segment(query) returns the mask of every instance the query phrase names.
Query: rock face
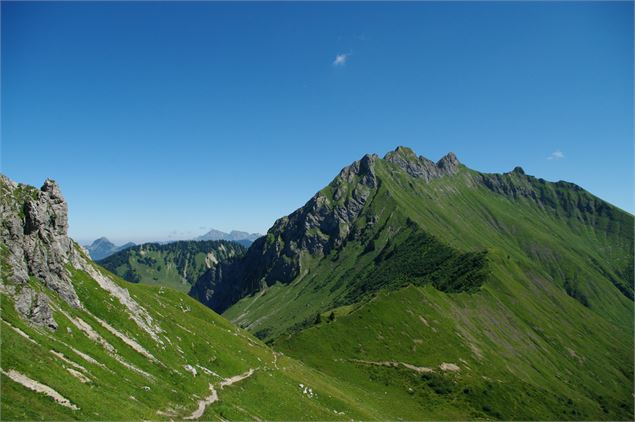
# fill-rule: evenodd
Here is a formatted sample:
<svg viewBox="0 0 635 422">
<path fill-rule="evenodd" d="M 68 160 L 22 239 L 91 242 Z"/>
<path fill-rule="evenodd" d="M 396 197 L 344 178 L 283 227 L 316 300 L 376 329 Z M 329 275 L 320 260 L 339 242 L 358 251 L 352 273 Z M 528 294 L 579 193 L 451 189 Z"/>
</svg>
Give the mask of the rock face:
<svg viewBox="0 0 635 422">
<path fill-rule="evenodd" d="M 413 177 L 422 178 L 426 181 L 445 176 L 455 174 L 460 169 L 460 163 L 455 154 L 451 152 L 439 160 L 436 164 L 430 160 L 422 156 L 417 157 L 415 153 L 409 148 L 401 146 L 384 156 L 384 160 L 394 163 L 400 167 Z"/>
<path fill-rule="evenodd" d="M 56 292 L 73 307 L 81 306 L 71 283 L 65 265 L 78 253 L 73 246 L 73 242 L 67 237 L 67 205 L 56 183 L 47 179 L 40 190 L 17 183 L 0 174 L 0 215 L 1 219 L 0 232 L 3 260 L 7 263 L 7 267 L 3 269 L 2 282 L 11 281 L 17 285 L 18 296 L 17 309 L 21 314 L 35 323 L 53 328 L 56 326 L 52 320 L 46 296 L 36 292 L 27 284 L 30 276 L 37 278 L 46 286 Z"/>
<path fill-rule="evenodd" d="M 54 319 L 49 304 L 49 298 L 45 294 L 35 291 L 31 288 L 24 286 L 15 296 L 15 307 L 19 314 L 37 325 L 44 326 L 53 330 L 57 329 L 57 324 Z"/>
<path fill-rule="evenodd" d="M 128 310 L 130 319 L 159 343 L 160 328 L 144 308 L 139 305 L 130 295 L 127 289 L 120 286 L 94 266 L 84 250 L 67 236 L 67 205 L 56 183 L 50 179 L 46 181 L 40 190 L 30 186 L 16 183 L 0 174 L 0 244 L 2 271 L 0 282 L 0 290 L 14 298 L 16 309 L 21 316 L 34 324 L 53 329 L 57 328 L 47 294 L 47 288 L 57 292 L 61 298 L 74 307 L 84 309 L 71 282 L 71 275 L 67 266 L 84 272 Z M 45 288 L 32 283 L 32 279 L 38 280 Z"/>
<path fill-rule="evenodd" d="M 320 191 L 301 208 L 291 214 L 276 221 L 266 236 L 261 237 L 254 242 L 242 259 L 224 263 L 210 270 L 199 279 L 192 288 L 189 294 L 218 311 L 222 311 L 241 297 L 276 282 L 289 283 L 301 273 L 301 254 L 324 255 L 343 244 L 350 232 L 351 223 L 357 218 L 367 200 L 377 187 L 377 180 L 374 170 L 374 164 L 379 158 L 375 155 L 368 155 L 344 168 L 330 185 L 332 196 Z"/>
<path fill-rule="evenodd" d="M 355 238 L 354 224 L 373 195 L 377 193 L 380 182 L 376 172 L 376 164 L 383 159 L 374 154 L 370 154 L 342 169 L 329 186 L 316 194 L 302 207 L 291 214 L 276 221 L 267 234 L 254 242 L 243 259 L 223 264 L 204 274 L 192 288 L 189 293 L 218 312 L 222 312 L 241 297 L 278 282 L 289 283 L 302 273 L 301 257 L 305 254 L 312 256 L 323 256 L 342 247 L 349 240 Z M 417 157 L 411 149 L 400 147 L 385 156 L 384 161 L 392 163 L 412 176 L 421 178 L 426 181 L 454 174 L 460 169 L 460 163 L 452 152 L 435 163 L 423 157 Z M 373 219 L 369 218 L 366 224 L 373 225 Z"/>
</svg>

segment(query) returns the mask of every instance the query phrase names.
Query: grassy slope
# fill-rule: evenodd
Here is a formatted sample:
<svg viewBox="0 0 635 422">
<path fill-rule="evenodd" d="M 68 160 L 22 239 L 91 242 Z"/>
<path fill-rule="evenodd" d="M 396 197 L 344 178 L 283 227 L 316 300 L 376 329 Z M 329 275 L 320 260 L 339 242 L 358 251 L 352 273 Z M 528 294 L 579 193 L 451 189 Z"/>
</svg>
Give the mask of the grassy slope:
<svg viewBox="0 0 635 422">
<path fill-rule="evenodd" d="M 60 327 L 54 332 L 30 326 L 17 315 L 10 298 L 2 293 L 1 368 L 6 371 L 13 369 L 53 388 L 81 409 L 76 411 L 60 406 L 44 395 L 31 391 L 2 375 L 1 396 L 2 420 L 61 420 L 65 419 L 148 420 L 181 418 L 194 412 L 198 400 L 209 394 L 208 384 L 218 382 L 221 378 L 205 373 L 197 367 L 198 375 L 194 376 L 183 368 L 186 364 L 203 366 L 225 378 L 243 373 L 250 368 L 258 368 L 252 377 L 219 391 L 220 400 L 208 407 L 203 419 L 310 419 L 387 418 L 386 414 L 356 402 L 342 389 L 341 383 L 282 355 L 276 358 L 271 349 L 186 295 L 167 288 L 131 284 L 119 279 L 115 281 L 127 288 L 135 300 L 142 305 L 161 326 L 163 346 L 157 343 L 134 323 L 118 301 L 103 290 L 85 273 L 73 270 L 73 283 L 82 302 L 88 311 L 74 309 L 47 290 L 57 310 L 54 315 Z M 148 373 L 150 377 L 134 372 L 115 360 L 112 354 L 90 339 L 69 321 L 60 310 L 85 321 L 114 347 L 124 360 Z M 102 327 L 92 315 L 97 316 L 140 344 L 159 360 L 161 364 L 153 363 Z M 84 367 L 90 382 L 85 384 L 64 369 L 71 366 L 52 354 L 50 350 L 61 352 L 70 360 Z M 298 386 L 299 382 L 311 386 L 316 395 L 309 399 Z M 104 367 L 88 362 L 73 350 L 71 346 L 100 362 Z M 28 335 L 35 343 L 16 333 L 10 326 L 17 327 Z M 30 282 L 37 289 L 43 289 L 37 280 Z M 346 412 L 339 415 L 333 411 Z"/>
<path fill-rule="evenodd" d="M 519 304 L 488 286 L 479 294 L 447 294 L 430 287 L 410 287 L 382 294 L 360 307 L 335 309 L 335 322 L 327 323 L 327 313 L 323 314 L 321 323 L 294 335 L 278 339 L 272 346 L 334 377 L 341 377 L 366 389 L 377 400 L 389 393 L 385 400 L 391 404 L 395 416 L 407 419 L 444 419 L 460 413 L 461 418 L 488 417 L 507 419 L 598 419 L 619 420 L 632 418 L 632 392 L 633 378 L 632 337 L 566 296 L 560 309 L 544 305 L 533 312 L 509 312 Z M 434 383 L 407 369 L 384 368 L 355 363 L 352 359 L 372 361 L 393 361 L 434 368 L 441 379 Z M 443 362 L 457 364 L 462 369 L 457 373 L 444 373 L 437 369 Z M 434 387 L 449 382 L 449 391 L 436 392 Z M 525 288 L 519 283 L 516 288 L 522 292 Z M 558 327 L 553 324 L 554 318 L 559 318 Z"/>
<path fill-rule="evenodd" d="M 146 284 L 167 286 L 187 293 L 192 285 L 208 268 L 209 260 L 208 255 L 212 253 L 219 262 L 231 256 L 243 254 L 244 248 L 233 242 L 221 241 L 179 241 L 164 245 L 158 244 L 149 244 L 139 245 L 119 252 L 100 261 L 99 264 L 128 281 Z"/>
<path fill-rule="evenodd" d="M 350 241 L 341 252 L 319 259 L 304 257 L 304 272 L 289 285 L 278 285 L 236 303 L 224 315 L 268 340 L 311 325 L 317 312 L 323 312 L 323 322 L 331 309 L 337 308 L 363 270 L 374 265 L 374 259 L 389 240 L 395 244 L 407 239 L 406 222 L 408 218 L 428 233 L 462 251 L 486 251 L 491 276 L 478 293 L 447 294 L 430 287 L 412 287 L 380 295 L 380 299 L 343 307 L 335 313 L 354 312 L 331 323 L 279 338 L 274 346 L 336 377 L 341 377 L 372 392 L 378 401 L 382 396 L 399 417 L 418 419 L 424 417 L 486 417 L 524 419 L 621 419 L 633 417 L 633 302 L 615 287 L 610 278 L 621 279 L 621 269 L 632 267 L 632 216 L 614 220 L 583 221 L 580 216 L 562 209 L 537 206 L 529 199 L 501 196 L 474 182 L 479 175 L 465 168 L 457 175 L 424 183 L 407 176 L 388 163 L 382 161 L 376 168 L 383 184 L 358 223 L 361 230 L 368 215 L 378 215 L 378 221 L 360 241 Z M 464 368 L 458 374 L 444 375 L 439 382 L 451 381 L 451 393 L 434 393 L 435 381 L 421 379 L 408 370 L 356 364 L 347 359 L 403 361 L 414 365 L 437 366 L 442 362 L 453 362 Z M 420 321 L 415 315 L 440 323 L 436 333 Z M 509 174 L 514 178 L 525 184 L 524 175 Z M 368 251 L 368 239 L 374 239 L 374 250 Z"/>
</svg>

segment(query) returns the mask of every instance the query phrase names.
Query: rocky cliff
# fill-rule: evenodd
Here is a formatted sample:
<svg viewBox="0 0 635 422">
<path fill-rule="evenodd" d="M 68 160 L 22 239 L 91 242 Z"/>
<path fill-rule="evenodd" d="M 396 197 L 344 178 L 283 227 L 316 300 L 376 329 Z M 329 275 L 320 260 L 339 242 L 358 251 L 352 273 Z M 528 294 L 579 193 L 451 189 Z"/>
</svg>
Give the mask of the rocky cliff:
<svg viewBox="0 0 635 422">
<path fill-rule="evenodd" d="M 53 180 L 47 179 L 39 190 L 31 186 L 15 183 L 4 175 L 0 175 L 0 236 L 1 264 L 0 290 L 14 299 L 16 309 L 22 317 L 34 324 L 47 327 L 53 330 L 58 327 L 49 304 L 51 291 L 55 292 L 66 302 L 74 308 L 83 308 L 71 280 L 70 269 L 81 270 L 94 279 L 100 287 L 108 292 L 127 308 L 133 321 L 154 338 L 158 338 L 159 328 L 143 308 L 131 298 L 127 289 L 121 288 L 108 277 L 97 270 L 85 251 L 76 243 L 68 237 L 68 207 L 58 186 Z"/>
<path fill-rule="evenodd" d="M 205 273 L 192 288 L 190 294 L 220 313 L 241 297 L 254 292 L 263 287 L 277 282 L 289 283 L 302 273 L 302 254 L 318 257 L 327 255 L 333 250 L 339 249 L 349 240 L 355 239 L 360 233 L 353 228 L 365 206 L 377 191 L 380 183 L 375 170 L 376 163 L 382 159 L 374 154 L 368 154 L 343 169 L 327 187 L 317 193 L 302 207 L 291 214 L 276 221 L 266 235 L 256 240 L 243 259 L 227 263 Z M 399 170 L 428 182 L 435 179 L 455 174 L 461 166 L 454 153 L 449 153 L 436 163 L 416 154 L 409 148 L 399 147 L 384 157 L 384 161 L 394 164 Z M 375 222 L 373 215 L 368 215 L 366 226 L 372 226 Z"/>
<path fill-rule="evenodd" d="M 4 264 L 2 270 L 2 288 L 14 294 L 16 298 L 16 308 L 20 314 L 37 324 L 55 328 L 56 326 L 48 306 L 48 297 L 29 286 L 29 278 L 35 279 L 57 293 L 72 306 L 76 307 L 80 305 L 75 291 L 71 283 L 65 265 L 71 261 L 80 259 L 77 248 L 67 235 L 67 205 L 56 183 L 52 180 L 46 180 L 42 187 L 38 190 L 30 186 L 16 183 L 0 174 L 0 215 L 2 222 L 0 226 L 0 239 Z"/>
</svg>

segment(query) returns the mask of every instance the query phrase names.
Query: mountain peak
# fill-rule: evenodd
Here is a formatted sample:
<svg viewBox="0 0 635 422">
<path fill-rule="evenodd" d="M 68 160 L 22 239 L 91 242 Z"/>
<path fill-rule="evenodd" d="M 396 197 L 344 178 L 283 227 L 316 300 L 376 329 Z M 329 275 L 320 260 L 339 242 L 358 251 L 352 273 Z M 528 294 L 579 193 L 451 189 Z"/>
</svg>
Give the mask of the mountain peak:
<svg viewBox="0 0 635 422">
<path fill-rule="evenodd" d="M 106 237 L 102 236 L 94 241 L 93 244 L 104 243 L 113 243 Z"/>
<path fill-rule="evenodd" d="M 52 179 L 47 178 L 42 186 L 40 190 L 43 192 L 48 193 L 52 199 L 58 199 L 64 201 L 61 191 L 56 181 Z"/>
<path fill-rule="evenodd" d="M 400 154 L 406 156 L 411 156 L 415 158 L 417 157 L 416 153 L 411 148 L 404 146 L 399 146 L 392 152 L 395 153 Z"/>
<path fill-rule="evenodd" d="M 249 244 L 254 241 L 262 235 L 258 233 L 250 233 L 243 231 L 233 230 L 229 233 L 227 233 L 213 228 L 203 235 L 197 237 L 193 240 L 226 240 L 230 241 L 241 242 Z"/>
<path fill-rule="evenodd" d="M 453 173 L 457 171 L 460 165 L 459 161 L 454 152 L 449 152 L 437 162 L 437 167 L 449 171 Z"/>
<path fill-rule="evenodd" d="M 422 178 L 427 181 L 440 177 L 453 174 L 459 170 L 460 164 L 455 154 L 451 152 L 444 156 L 436 163 L 422 156 L 417 156 L 413 150 L 407 147 L 399 146 L 395 150 L 388 153 L 383 159 L 400 167 L 413 177 Z"/>
<path fill-rule="evenodd" d="M 90 245 L 86 245 L 86 249 L 93 260 L 99 260 L 104 259 L 109 256 L 117 252 L 128 248 L 136 245 L 132 242 L 129 242 L 121 246 L 117 246 L 113 243 L 106 237 L 102 236 L 94 241 Z"/>
</svg>

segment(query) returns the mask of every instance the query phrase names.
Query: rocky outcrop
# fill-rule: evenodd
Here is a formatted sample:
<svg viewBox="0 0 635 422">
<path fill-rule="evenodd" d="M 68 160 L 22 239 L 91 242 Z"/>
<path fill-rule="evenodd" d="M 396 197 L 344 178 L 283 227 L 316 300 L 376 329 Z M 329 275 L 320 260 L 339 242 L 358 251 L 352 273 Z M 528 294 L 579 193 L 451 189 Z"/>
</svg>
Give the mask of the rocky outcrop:
<svg viewBox="0 0 635 422">
<path fill-rule="evenodd" d="M 383 159 L 396 165 L 408 173 L 410 176 L 423 179 L 427 182 L 433 179 L 454 174 L 458 172 L 461 164 L 454 153 L 450 152 L 442 158 L 436 163 L 422 156 L 417 157 L 413 150 L 406 147 L 400 146 L 393 151 L 388 153 Z"/>
<path fill-rule="evenodd" d="M 46 292 L 46 288 L 53 290 L 64 300 L 72 306 L 83 309 L 71 281 L 71 274 L 67 266 L 85 272 L 103 289 L 127 308 L 131 319 L 157 342 L 163 343 L 159 336 L 161 329 L 144 308 L 133 299 L 127 290 L 102 273 L 88 257 L 88 253 L 68 237 L 67 205 L 56 183 L 47 179 L 40 190 L 30 186 L 16 183 L 4 176 L 0 175 L 0 218 L 0 239 L 2 274 L 0 281 L 0 289 L 13 298 L 16 309 L 20 315 L 32 323 L 52 329 L 58 328 Z M 30 279 L 37 279 L 45 288 L 29 283 Z"/>
<path fill-rule="evenodd" d="M 52 180 L 46 180 L 40 190 L 21 184 L 17 184 L 4 176 L 0 176 L 0 187 L 2 197 L 0 201 L 0 214 L 2 221 L 0 228 L 0 241 L 3 246 L 3 257 L 7 264 L 7 274 L 3 274 L 3 282 L 7 280 L 19 284 L 26 284 L 30 276 L 37 278 L 45 285 L 56 292 L 72 306 L 79 307 L 79 301 L 70 280 L 68 272 L 65 267 L 73 254 L 77 253 L 67 235 L 68 226 L 67 219 L 67 205 L 56 183 Z"/>
<path fill-rule="evenodd" d="M 301 274 L 301 257 L 303 253 L 318 256 L 326 255 L 332 250 L 341 247 L 346 241 L 350 233 L 352 225 L 379 184 L 374 168 L 379 156 L 367 155 L 343 169 L 327 188 L 317 193 L 302 207 L 291 214 L 276 221 L 266 235 L 256 240 L 242 259 L 224 263 L 208 271 L 193 287 L 190 294 L 220 313 L 241 297 L 277 282 L 289 283 Z"/>
<path fill-rule="evenodd" d="M 292 256 L 299 250 L 306 250 L 310 255 L 327 254 L 333 249 L 342 245 L 349 233 L 351 225 L 357 218 L 371 195 L 379 184 L 374 169 L 374 165 L 379 158 L 375 155 L 366 155 L 361 159 L 344 168 L 329 186 L 328 190 L 319 192 L 304 206 L 287 217 L 278 220 L 268 234 L 274 233 L 282 242 L 276 242 L 282 253 L 288 256 Z"/>
<path fill-rule="evenodd" d="M 303 274 L 302 255 L 316 257 L 325 256 L 341 248 L 349 241 L 354 240 L 361 234 L 355 224 L 382 184 L 377 171 L 377 165 L 386 166 L 386 162 L 398 166 L 391 171 L 405 171 L 408 175 L 429 181 L 433 179 L 455 174 L 460 170 L 461 165 L 453 153 L 449 153 L 436 163 L 422 157 L 418 157 L 408 148 L 400 147 L 384 157 L 384 162 L 375 154 L 366 155 L 343 169 L 328 186 L 317 193 L 302 207 L 291 214 L 276 221 L 266 235 L 256 240 L 242 259 L 224 263 L 208 271 L 193 285 L 190 294 L 220 313 L 242 297 L 276 283 L 289 283 Z M 372 226 L 376 220 L 375 215 L 366 215 L 365 225 Z"/>
<path fill-rule="evenodd" d="M 18 293 L 14 296 L 16 309 L 21 316 L 37 325 L 43 326 L 53 330 L 57 329 L 57 324 L 53 317 L 51 309 L 49 305 L 49 298 L 45 294 L 38 292 L 27 286 L 23 286 Z"/>
</svg>

